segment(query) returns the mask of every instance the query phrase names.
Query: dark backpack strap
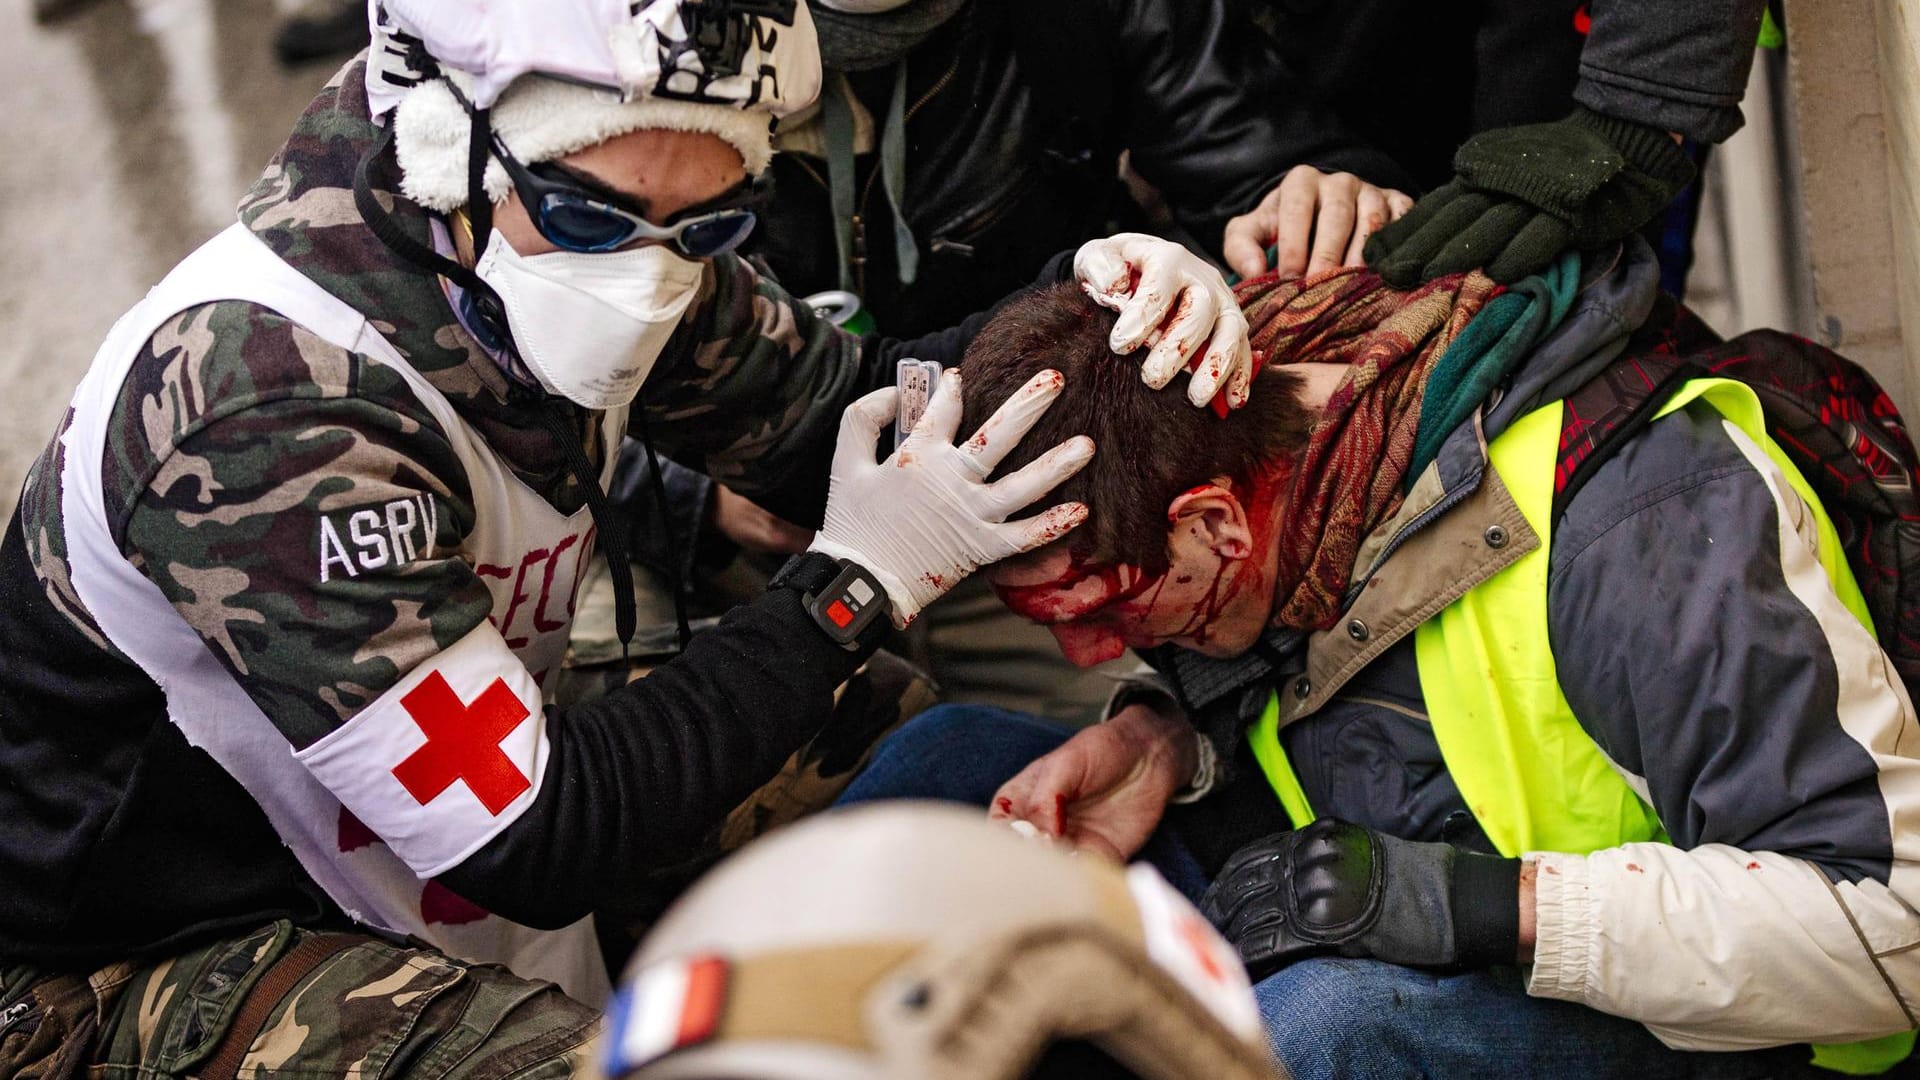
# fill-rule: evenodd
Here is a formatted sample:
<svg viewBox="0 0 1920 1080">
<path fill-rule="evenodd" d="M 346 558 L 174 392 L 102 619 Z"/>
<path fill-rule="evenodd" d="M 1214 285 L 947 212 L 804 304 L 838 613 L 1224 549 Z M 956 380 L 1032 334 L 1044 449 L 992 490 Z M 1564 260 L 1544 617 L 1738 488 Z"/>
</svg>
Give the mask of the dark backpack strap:
<svg viewBox="0 0 1920 1080">
<path fill-rule="evenodd" d="M 1552 519 L 1557 522 L 1580 489 L 1620 446 L 1646 426 L 1684 382 L 1707 374 L 1700 366 L 1671 354 L 1654 352 L 1622 358 L 1564 399 L 1561 433 L 1556 464 Z"/>
</svg>

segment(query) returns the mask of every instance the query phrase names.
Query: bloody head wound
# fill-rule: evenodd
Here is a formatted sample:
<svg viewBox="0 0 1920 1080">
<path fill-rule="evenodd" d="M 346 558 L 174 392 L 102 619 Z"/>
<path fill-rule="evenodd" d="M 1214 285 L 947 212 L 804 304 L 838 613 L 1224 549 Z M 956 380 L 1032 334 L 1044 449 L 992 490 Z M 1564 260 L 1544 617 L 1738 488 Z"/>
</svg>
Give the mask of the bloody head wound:
<svg viewBox="0 0 1920 1080">
<path fill-rule="evenodd" d="M 1223 418 L 1187 402 L 1183 375 L 1159 392 L 1141 382 L 1138 353 L 1121 358 L 1107 348 L 1116 314 L 1095 304 L 1074 284 L 1059 284 L 1035 291 L 1004 306 L 979 332 L 963 358 L 963 435 L 971 433 L 1035 373 L 1052 367 L 1066 379 L 1063 393 L 993 475 L 997 480 L 1075 434 L 1089 435 L 1097 447 L 1093 461 L 1039 504 L 1078 500 L 1090 507 L 1089 520 L 1067 538 L 1075 554 L 1086 562 L 1129 564 L 1153 574 L 1167 569 L 1167 508 L 1179 494 L 1218 475 L 1246 481 L 1265 463 L 1302 446 L 1311 416 L 1298 400 L 1298 378 L 1272 367 L 1256 375 L 1249 404 Z"/>
</svg>

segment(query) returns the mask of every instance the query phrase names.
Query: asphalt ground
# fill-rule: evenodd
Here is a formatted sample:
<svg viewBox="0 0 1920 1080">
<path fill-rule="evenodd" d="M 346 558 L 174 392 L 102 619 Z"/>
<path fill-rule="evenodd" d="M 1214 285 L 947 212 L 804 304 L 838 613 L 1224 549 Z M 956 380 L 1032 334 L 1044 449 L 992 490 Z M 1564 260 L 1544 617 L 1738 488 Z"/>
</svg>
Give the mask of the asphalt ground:
<svg viewBox="0 0 1920 1080">
<path fill-rule="evenodd" d="M 292 121 L 337 66 L 330 62 L 285 71 L 271 55 L 271 40 L 282 13 L 268 0 L 96 0 L 50 25 L 36 25 L 29 0 L 0 1 L 0 248 L 9 263 L 0 273 L 0 512 L 10 515 L 26 472 L 56 426 L 74 387 L 112 323 L 181 257 L 233 220 L 236 200 L 277 149 Z"/>
</svg>

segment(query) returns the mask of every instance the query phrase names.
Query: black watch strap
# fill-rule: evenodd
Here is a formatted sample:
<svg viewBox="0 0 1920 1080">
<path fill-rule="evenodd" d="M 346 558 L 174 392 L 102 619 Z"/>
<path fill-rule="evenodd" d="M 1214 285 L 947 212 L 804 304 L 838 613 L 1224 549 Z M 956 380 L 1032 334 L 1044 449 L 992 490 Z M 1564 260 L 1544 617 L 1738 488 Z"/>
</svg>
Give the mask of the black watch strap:
<svg viewBox="0 0 1920 1080">
<path fill-rule="evenodd" d="M 823 633 L 841 647 L 853 651 L 877 644 L 890 624 L 890 600 L 883 586 L 863 566 L 816 552 L 805 552 L 790 559 L 773 577 L 768 588 L 789 588 L 801 594 L 803 607 Z"/>
</svg>

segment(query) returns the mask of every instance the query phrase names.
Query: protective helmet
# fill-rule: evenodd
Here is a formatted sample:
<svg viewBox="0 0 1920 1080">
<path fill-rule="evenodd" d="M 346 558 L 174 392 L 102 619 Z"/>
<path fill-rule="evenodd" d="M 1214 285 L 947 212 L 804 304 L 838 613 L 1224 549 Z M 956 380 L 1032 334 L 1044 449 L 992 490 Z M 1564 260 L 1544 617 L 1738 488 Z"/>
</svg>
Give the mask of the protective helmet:
<svg viewBox="0 0 1920 1080">
<path fill-rule="evenodd" d="M 515 158 L 529 165 L 561 156 L 627 132 L 647 128 L 708 132 L 737 148 L 750 174 L 762 173 L 770 160 L 772 122 L 811 103 L 820 91 L 821 70 L 813 22 L 802 0 L 466 0 L 369 0 L 372 40 L 365 74 L 370 111 L 376 122 L 392 114 L 404 195 L 430 209 L 447 212 L 469 202 L 473 115 L 478 110 Z M 489 200 L 498 201 L 510 188 L 506 172 L 496 160 L 485 167 L 484 184 Z"/>
<path fill-rule="evenodd" d="M 775 834 L 721 865 L 669 911 L 645 941 L 612 1005 L 599 1054 L 608 1077 L 842 1080 L 902 1077 L 1001 1080 L 1027 1076 L 1055 1044 L 1084 1044 L 1135 1076 L 1227 1080 L 1276 1077 L 1247 979 L 1234 953 L 1197 911 L 1146 865 L 1127 869 L 1026 838 L 971 811 L 932 803 L 889 803 L 830 813 Z"/>
</svg>

